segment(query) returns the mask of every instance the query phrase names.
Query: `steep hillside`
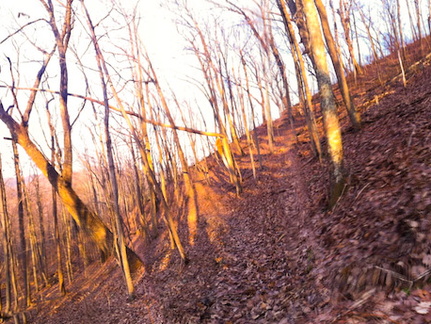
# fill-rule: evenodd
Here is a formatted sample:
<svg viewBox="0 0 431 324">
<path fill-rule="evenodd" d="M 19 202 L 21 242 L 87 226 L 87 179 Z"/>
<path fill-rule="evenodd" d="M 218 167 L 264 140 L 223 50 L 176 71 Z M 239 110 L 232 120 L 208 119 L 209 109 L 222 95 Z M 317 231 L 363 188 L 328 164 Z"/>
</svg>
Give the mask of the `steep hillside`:
<svg viewBox="0 0 431 324">
<path fill-rule="evenodd" d="M 376 76 L 377 65 L 369 66 L 356 84 L 352 79 L 354 98 L 362 113 L 364 124 L 362 131 L 353 132 L 344 116 L 342 122 L 348 185 L 339 202 L 331 212 L 326 209 L 328 169 L 311 156 L 303 123 L 298 116 L 295 132 L 290 131 L 285 116 L 276 121 L 276 150 L 271 156 L 265 148 L 265 128 L 257 129 L 262 146 L 263 166 L 254 178 L 247 158 L 238 157 L 244 176 L 244 192 L 240 199 L 235 197 L 234 189 L 226 183 L 226 174 L 211 157 L 210 182 L 197 181 L 201 210 L 198 239 L 195 245 L 187 247 L 190 258 L 190 264 L 182 264 L 177 254 L 171 251 L 167 239 L 161 237 L 149 244 L 135 247 L 146 263 L 145 273 L 136 279 L 137 298 L 128 303 L 120 272 L 113 260 L 102 266 L 95 264 L 77 278 L 65 297 L 60 297 L 53 286 L 39 303 L 27 313 L 33 323 L 346 323 L 431 323 L 431 286 L 429 282 L 431 261 L 431 85 L 430 56 L 410 67 L 406 88 L 398 75 L 395 59 L 387 58 L 379 67 L 381 83 Z"/>
</svg>

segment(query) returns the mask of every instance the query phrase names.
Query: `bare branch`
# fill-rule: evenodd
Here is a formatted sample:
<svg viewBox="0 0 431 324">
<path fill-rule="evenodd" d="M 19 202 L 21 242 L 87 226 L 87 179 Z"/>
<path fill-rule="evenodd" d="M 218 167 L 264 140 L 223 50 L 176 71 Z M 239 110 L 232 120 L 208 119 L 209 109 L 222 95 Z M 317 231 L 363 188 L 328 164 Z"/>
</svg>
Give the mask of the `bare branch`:
<svg viewBox="0 0 431 324">
<path fill-rule="evenodd" d="M 202 131 L 187 127 L 167 124 L 157 121 L 145 118 L 144 118 L 139 114 L 135 112 L 126 110 L 125 113 L 128 115 L 138 118 L 143 122 L 162 127 L 167 128 L 174 129 L 187 132 L 201 135 L 205 136 L 218 137 L 226 137 L 223 134 L 215 132 L 210 132 Z M 49 89 L 36 88 L 28 87 L 15 87 L 15 89 L 19 90 L 23 90 L 39 92 L 43 92 L 55 94 L 60 95 L 60 91 L 57 91 Z M 103 101 L 86 96 L 80 95 L 78 94 L 68 93 L 67 96 L 83 99 L 97 104 L 104 105 Z M 109 108 L 113 110 L 118 112 L 122 112 L 122 109 L 109 104 Z M 4 85 L 0 85 L 0 88 L 12 89 L 13 87 Z"/>
<path fill-rule="evenodd" d="M 22 32 L 24 28 L 25 28 L 37 22 L 42 21 L 46 21 L 46 19 L 41 18 L 36 20 L 35 20 L 28 23 L 24 25 L 17 30 L 11 34 L 9 35 L 1 41 L 0 40 L 0 45 L 7 41 L 7 40 L 20 32 Z"/>
</svg>

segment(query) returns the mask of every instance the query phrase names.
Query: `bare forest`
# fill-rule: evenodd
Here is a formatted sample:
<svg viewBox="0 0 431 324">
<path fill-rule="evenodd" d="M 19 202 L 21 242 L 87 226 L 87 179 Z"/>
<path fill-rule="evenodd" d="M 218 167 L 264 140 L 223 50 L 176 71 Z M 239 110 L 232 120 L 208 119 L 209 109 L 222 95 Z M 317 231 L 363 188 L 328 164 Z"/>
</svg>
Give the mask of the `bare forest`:
<svg viewBox="0 0 431 324">
<path fill-rule="evenodd" d="M 431 1 L 421 0 L 152 0 L 24 0 L 0 4 L 0 61 L 0 323 L 431 323 Z"/>
</svg>

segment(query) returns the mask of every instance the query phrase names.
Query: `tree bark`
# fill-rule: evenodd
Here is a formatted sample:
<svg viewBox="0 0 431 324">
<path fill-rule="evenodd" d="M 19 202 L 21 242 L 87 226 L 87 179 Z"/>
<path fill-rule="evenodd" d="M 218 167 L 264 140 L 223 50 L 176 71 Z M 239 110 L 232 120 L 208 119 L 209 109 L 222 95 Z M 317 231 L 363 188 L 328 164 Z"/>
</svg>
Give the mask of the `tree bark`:
<svg viewBox="0 0 431 324">
<path fill-rule="evenodd" d="M 358 130 L 361 126 L 360 115 L 355 106 L 351 97 L 349 87 L 345 75 L 343 64 L 338 46 L 335 42 L 330 29 L 326 9 L 322 1 L 323 0 L 314 0 L 321 20 L 322 28 L 326 43 L 337 77 L 338 83 L 345 105 L 347 111 L 351 122 L 354 128 Z"/>
<path fill-rule="evenodd" d="M 17 192 L 18 214 L 19 233 L 20 251 L 20 255 L 19 260 L 22 273 L 23 287 L 23 291 L 25 306 L 26 307 L 30 305 L 31 301 L 30 293 L 29 274 L 27 258 L 27 247 L 26 234 L 24 220 L 24 203 L 23 186 L 23 182 L 20 167 L 19 156 L 16 141 L 12 133 L 12 145 L 14 157 L 14 165 L 15 171 Z"/>
<path fill-rule="evenodd" d="M 311 91 L 310 90 L 307 77 L 307 73 L 302 53 L 294 32 L 290 15 L 288 11 L 286 1 L 284 0 L 278 0 L 277 4 L 282 15 L 284 24 L 292 50 L 292 53 L 295 64 L 295 70 L 298 82 L 298 90 L 304 109 L 307 126 L 310 138 L 311 146 L 316 156 L 321 160 L 322 158 L 322 151 L 313 108 Z"/>
<path fill-rule="evenodd" d="M 9 215 L 7 205 L 5 184 L 4 183 L 2 168 L 2 164 L 1 153 L 0 155 L 0 213 L 2 216 L 0 220 L 0 223 L 3 229 L 2 234 L 2 238 L 3 258 L 5 286 L 4 307 L 3 306 L 3 298 L 0 298 L 0 315 L 9 315 L 12 309 L 12 276 L 14 275 L 13 270 L 14 259 L 12 247 L 10 228 Z"/>
<path fill-rule="evenodd" d="M 344 190 L 345 180 L 343 165 L 343 150 L 341 134 L 334 95 L 332 89 L 325 48 L 318 15 L 314 0 L 300 0 L 305 18 L 309 37 L 310 50 L 314 65 L 315 72 L 321 97 L 321 106 L 325 133 L 330 162 L 330 181 L 329 208 L 332 208 L 336 203 Z"/>
</svg>

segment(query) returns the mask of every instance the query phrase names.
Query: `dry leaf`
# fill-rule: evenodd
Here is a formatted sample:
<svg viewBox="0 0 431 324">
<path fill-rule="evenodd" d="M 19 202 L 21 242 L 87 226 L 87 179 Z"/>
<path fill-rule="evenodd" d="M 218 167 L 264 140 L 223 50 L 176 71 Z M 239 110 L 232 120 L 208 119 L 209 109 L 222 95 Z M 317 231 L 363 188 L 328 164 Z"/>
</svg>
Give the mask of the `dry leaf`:
<svg viewBox="0 0 431 324">
<path fill-rule="evenodd" d="M 426 266 L 431 266 L 431 255 L 429 254 L 428 254 L 424 256 L 422 260 L 423 264 L 428 265 Z"/>
<path fill-rule="evenodd" d="M 421 302 L 414 308 L 417 313 L 420 314 L 424 315 L 429 313 L 431 305 L 431 302 Z"/>
</svg>

